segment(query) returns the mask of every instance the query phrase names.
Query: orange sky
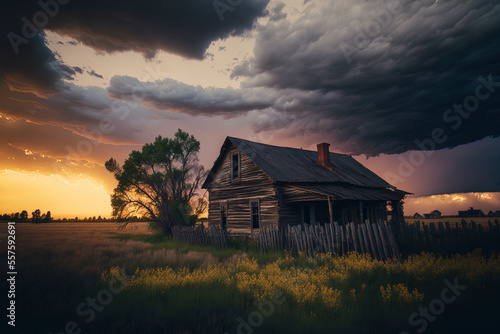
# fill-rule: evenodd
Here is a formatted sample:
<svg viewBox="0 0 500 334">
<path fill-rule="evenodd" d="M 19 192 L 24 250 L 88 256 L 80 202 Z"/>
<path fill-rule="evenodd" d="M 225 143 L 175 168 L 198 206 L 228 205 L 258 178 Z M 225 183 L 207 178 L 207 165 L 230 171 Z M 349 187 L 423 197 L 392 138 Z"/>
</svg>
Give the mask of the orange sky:
<svg viewBox="0 0 500 334">
<path fill-rule="evenodd" d="M 81 177 L 74 175 L 70 178 L 66 175 L 45 175 L 38 172 L 24 172 L 5 170 L 0 173 L 0 213 L 11 213 L 26 210 L 30 213 L 38 208 L 43 212 L 50 210 L 54 218 L 87 217 L 96 216 L 111 217 L 110 195 L 115 182 L 110 173 L 105 180 L 99 179 L 98 175 Z M 445 215 L 456 215 L 458 210 L 464 210 L 472 206 L 483 210 L 487 214 L 489 210 L 497 211 L 500 206 L 500 193 L 467 193 L 436 195 L 419 197 L 409 196 L 405 201 L 405 215 L 412 215 L 416 212 L 425 213 L 438 209 Z M 209 150 L 214 158 L 219 147 L 213 146 Z M 376 164 L 370 168 L 382 175 L 383 171 L 376 171 Z M 103 166 L 96 166 L 95 169 L 103 169 Z M 403 188 L 410 191 L 413 189 L 407 187 Z"/>
<path fill-rule="evenodd" d="M 72 183 L 65 181 L 62 177 L 54 175 L 49 176 L 32 173 L 28 174 L 10 171 L 0 174 L 0 212 L 5 213 L 11 213 L 26 210 L 31 214 L 35 209 L 39 209 L 43 212 L 50 211 L 54 218 L 74 217 L 77 216 L 81 218 L 91 216 L 110 216 L 111 212 L 109 193 L 100 185 L 88 179 L 80 179 Z"/>
</svg>

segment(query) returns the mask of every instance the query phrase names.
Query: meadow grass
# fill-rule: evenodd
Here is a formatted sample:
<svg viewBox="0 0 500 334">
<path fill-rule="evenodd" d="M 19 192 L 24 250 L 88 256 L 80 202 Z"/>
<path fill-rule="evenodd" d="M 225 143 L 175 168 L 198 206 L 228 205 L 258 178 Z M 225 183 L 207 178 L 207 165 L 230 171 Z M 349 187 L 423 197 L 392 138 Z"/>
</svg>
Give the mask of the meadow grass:
<svg viewBox="0 0 500 334">
<path fill-rule="evenodd" d="M 473 221 L 479 225 L 483 225 L 483 228 L 488 229 L 488 223 L 489 221 L 493 223 L 497 220 L 499 220 L 499 217 L 460 217 L 456 216 L 450 217 L 445 216 L 440 218 L 421 218 L 405 217 L 405 222 L 408 224 L 413 224 L 418 221 L 422 224 L 424 222 L 427 226 L 430 222 L 436 224 L 440 222 L 448 222 L 451 224 L 451 228 L 454 228 L 456 223 L 461 224 L 462 220 L 466 221 L 469 227 L 472 221 Z"/>
<path fill-rule="evenodd" d="M 40 225 L 16 224 L 16 252 L 18 272 L 16 284 L 17 333 L 60 333 L 71 320 L 85 333 L 238 333 L 239 318 L 247 322 L 249 315 L 258 310 L 257 303 L 266 303 L 279 293 L 284 303 L 275 304 L 270 316 L 264 316 L 260 326 L 250 328 L 252 333 L 398 333 L 404 330 L 412 333 L 420 327 L 409 324 L 410 315 L 441 296 L 445 279 L 453 282 L 454 278 L 467 287 L 434 321 L 428 323 L 427 333 L 451 333 L 482 332 L 499 325 L 497 318 L 499 297 L 500 259 L 496 253 L 486 257 L 479 251 L 470 254 L 445 258 L 425 253 L 408 257 L 403 262 L 379 261 L 354 253 L 341 257 L 325 255 L 309 258 L 302 254 L 280 253 L 260 254 L 254 245 L 232 241 L 228 250 L 218 250 L 208 246 L 187 245 L 148 231 L 146 223 L 133 224 L 121 232 L 114 223 L 53 223 Z M 122 277 L 124 289 L 112 296 L 92 320 L 77 313 L 78 306 L 99 295 L 101 291 L 108 290 L 113 277 Z M 0 255 L 2 263 L 6 263 L 6 251 L 2 248 Z"/>
<path fill-rule="evenodd" d="M 225 249 L 219 249 L 212 245 L 202 245 L 190 244 L 177 241 L 172 237 L 160 233 L 146 234 L 136 234 L 122 233 L 122 234 L 110 237 L 116 239 L 123 241 L 131 240 L 144 242 L 152 244 L 155 249 L 171 249 L 183 254 L 190 252 L 208 252 L 218 258 L 219 261 L 223 261 L 236 256 L 251 257 L 256 259 L 258 263 L 266 263 L 278 260 L 283 254 L 280 252 L 272 252 L 262 253 L 257 245 L 236 238 L 228 237 L 227 242 L 228 247 Z"/>
</svg>

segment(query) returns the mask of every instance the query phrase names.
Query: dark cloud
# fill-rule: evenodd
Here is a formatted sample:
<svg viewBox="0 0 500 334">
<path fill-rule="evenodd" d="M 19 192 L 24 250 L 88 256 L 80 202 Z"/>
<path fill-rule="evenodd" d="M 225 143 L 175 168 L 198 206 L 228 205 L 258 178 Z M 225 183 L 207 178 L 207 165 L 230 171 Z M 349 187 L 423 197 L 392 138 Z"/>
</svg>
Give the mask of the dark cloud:
<svg viewBox="0 0 500 334">
<path fill-rule="evenodd" d="M 172 79 L 166 79 L 154 82 L 141 82 L 135 78 L 127 76 L 116 76 L 111 79 L 108 89 L 109 95 L 113 98 L 124 100 L 130 102 L 139 102 L 145 107 L 174 112 L 178 112 L 187 113 L 193 115 L 213 115 L 224 113 L 232 112 L 235 116 L 240 113 L 252 110 L 258 110 L 268 108 L 273 102 L 274 96 L 270 94 L 268 90 L 261 88 L 248 89 L 243 91 L 238 89 L 228 88 L 203 88 L 200 86 L 193 86 L 182 83 Z"/>
<path fill-rule="evenodd" d="M 269 0 L 255 0 L 233 1 L 234 5 L 229 4 L 225 1 L 203 1 L 195 0 L 173 1 L 165 1 L 147 0 L 139 2 L 91 0 L 89 1 L 72 1 L 66 5 L 60 6 L 60 12 L 47 24 L 46 29 L 68 36 L 85 45 L 106 53 L 128 51 L 133 51 L 141 53 L 148 57 L 152 57 L 158 50 L 162 50 L 190 58 L 202 59 L 205 51 L 212 41 L 234 35 L 239 35 L 252 27 L 255 19 L 264 15 L 264 10 Z"/>
<path fill-rule="evenodd" d="M 303 136 L 306 144 L 328 140 L 337 149 L 347 153 L 375 155 L 383 153 L 400 153 L 410 150 L 450 148 L 486 137 L 500 135 L 500 109 L 500 73 L 498 73 L 500 41 L 497 37 L 500 32 L 500 5 L 493 1 L 371 1 L 310 1 L 298 17 L 270 19 L 266 25 L 259 26 L 253 59 L 243 62 L 232 71 L 232 76 L 244 79 L 240 90 L 193 87 L 171 80 L 155 83 L 139 83 L 136 79 L 120 77 L 113 80 L 109 89 L 110 94 L 116 97 L 119 93 L 129 101 L 132 94 L 130 83 L 141 86 L 145 91 L 142 101 L 147 107 L 204 115 L 234 112 L 234 116 L 252 110 L 261 110 L 264 115 L 255 118 L 249 125 L 254 131 L 276 131 L 287 137 Z M 459 112 L 453 108 L 454 104 L 472 103 L 478 101 L 477 110 L 469 115 L 467 111 Z M 279 2 L 270 9 L 271 16 L 285 13 L 283 4 Z M 476 89 L 480 85 L 479 93 L 489 97 L 479 100 L 476 96 Z M 434 133 L 443 133 L 430 143 Z"/>
<path fill-rule="evenodd" d="M 121 116 L 113 115 L 114 110 L 126 110 L 127 120 L 122 127 L 103 139 L 110 141 L 132 141 L 140 126 L 144 126 L 154 117 L 173 118 L 166 112 L 149 112 L 143 107 L 132 107 L 124 102 L 111 99 L 104 89 L 93 87 L 78 87 L 69 83 L 77 73 L 82 73 L 82 68 L 69 66 L 47 47 L 44 31 L 38 31 L 36 26 L 73 38 L 69 44 L 81 43 L 101 52 L 108 53 L 124 51 L 134 51 L 150 57 L 160 50 L 190 58 L 202 59 L 207 48 L 214 41 L 232 35 L 240 35 L 252 27 L 255 19 L 263 14 L 269 0 L 233 2 L 232 6 L 218 13 L 212 1 L 162 1 L 147 0 L 139 3 L 94 0 L 86 1 L 73 1 L 63 4 L 56 1 L 34 1 L 10 2 L 2 8 L 5 17 L 0 20 L 0 35 L 7 36 L 0 41 L 0 113 L 18 120 L 25 119 L 38 124 L 56 124 L 82 135 L 96 128 L 104 117 L 108 117 L 120 124 Z M 102 78 L 100 74 L 90 70 L 90 75 Z"/>
<path fill-rule="evenodd" d="M 279 91 L 292 88 L 322 96 L 317 100 L 298 100 L 294 109 L 301 109 L 287 133 L 303 133 L 316 140 L 320 135 L 348 152 L 374 155 L 382 153 L 398 153 L 417 148 L 415 141 L 431 137 L 433 129 L 442 127 L 448 139 L 435 148 L 453 147 L 486 137 L 500 135 L 500 86 L 487 99 L 480 102 L 477 111 L 466 119 L 459 120 L 456 113 L 446 115 L 455 119 L 447 122 L 443 120 L 444 113 L 455 104 L 463 104 L 467 96 L 474 96 L 480 77 L 500 82 L 499 63 L 500 5 L 495 1 L 360 1 L 311 2 L 297 19 L 271 21 L 259 30 L 253 58 L 234 69 L 232 76 L 244 78 L 243 88 L 266 87 Z M 305 123 L 302 116 L 306 110 L 310 119 Z M 288 108 L 283 112 L 294 112 Z"/>
<path fill-rule="evenodd" d="M 102 79 L 103 79 L 103 76 L 97 73 L 93 70 L 89 71 L 87 71 L 88 74 L 95 77 Z"/>
<path fill-rule="evenodd" d="M 57 86 L 65 79 L 71 79 L 75 74 L 75 69 L 68 66 L 58 59 L 56 55 L 46 46 L 45 36 L 42 32 L 38 32 L 35 36 L 31 38 L 27 44 L 21 46 L 18 53 L 14 52 L 11 46 L 2 44 L 0 51 L 0 78 L 4 83 L 8 85 L 11 91 L 30 92 L 39 95 L 48 95 L 56 93 L 58 89 Z M 8 39 L 2 39 L 4 42 Z"/>
<path fill-rule="evenodd" d="M 11 91 L 5 83 L 0 82 L 0 100 L 4 101 L 0 107 L 0 114 L 17 121 L 26 120 L 32 123 L 59 126 L 83 137 L 92 138 L 104 143 L 125 144 L 132 144 L 142 141 L 143 129 L 150 127 L 159 118 L 166 120 L 176 118 L 167 112 L 148 109 L 137 104 L 130 104 L 124 101 L 112 99 L 108 94 L 105 89 L 91 86 L 87 87 L 80 87 L 71 83 L 65 82 L 59 85 L 57 94 L 46 96 L 41 96 L 31 93 L 15 91 Z"/>
<path fill-rule="evenodd" d="M 424 196 L 438 194 L 473 192 L 500 192 L 500 174 L 497 167 L 500 162 L 500 152 L 498 148 L 500 144 L 500 138 L 487 138 L 451 149 L 436 150 L 431 152 L 411 151 L 394 155 L 382 155 L 367 159 L 363 156 L 355 157 L 359 161 L 398 188 L 410 191 L 417 196 Z"/>
</svg>

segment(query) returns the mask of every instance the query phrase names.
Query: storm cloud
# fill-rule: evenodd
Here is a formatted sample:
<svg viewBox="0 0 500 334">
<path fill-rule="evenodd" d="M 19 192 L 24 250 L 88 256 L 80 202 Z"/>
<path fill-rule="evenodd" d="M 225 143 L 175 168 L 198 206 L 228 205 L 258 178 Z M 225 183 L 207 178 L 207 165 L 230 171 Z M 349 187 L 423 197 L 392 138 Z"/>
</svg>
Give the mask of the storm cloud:
<svg viewBox="0 0 500 334">
<path fill-rule="evenodd" d="M 500 33 L 500 4 L 495 1 L 358 1 L 312 2 L 295 21 L 273 21 L 260 28 L 254 52 L 255 58 L 234 69 L 232 76 L 247 78 L 244 87 L 267 87 L 278 90 L 293 88 L 305 91 L 320 92 L 323 97 L 322 103 L 302 104 L 302 109 L 312 111 L 308 132 L 314 133 L 320 130 L 332 142 L 341 143 L 345 151 L 373 155 L 384 153 L 399 153 L 420 148 L 414 142 L 431 137 L 434 128 L 443 128 L 448 139 L 435 145 L 436 149 L 453 147 L 486 137 L 500 135 L 500 111 L 500 75 L 498 71 L 500 44 L 498 37 Z M 490 86 L 481 88 L 480 92 L 489 97 L 483 98 L 470 116 L 461 116 L 457 113 L 444 113 L 455 104 L 462 104 L 470 95 L 474 99 L 465 101 L 474 107 L 477 85 L 484 85 L 484 81 L 490 82 Z M 297 130 L 304 130 L 300 117 L 293 125 Z M 330 124 L 325 130 L 324 122 Z"/>
<path fill-rule="evenodd" d="M 264 115 L 250 124 L 254 131 L 274 131 L 285 137 L 303 136 L 306 144 L 327 140 L 343 152 L 373 156 L 384 153 L 392 154 L 413 150 L 450 148 L 500 134 L 500 81 L 499 64 L 500 4 L 494 1 L 408 1 L 404 0 L 374 1 L 350 1 L 309 1 L 301 13 L 291 18 L 282 12 L 283 6 L 279 4 L 270 12 L 277 11 L 265 24 L 258 26 L 254 57 L 241 63 L 232 70 L 232 77 L 243 79 L 240 89 L 204 88 L 190 86 L 170 80 L 159 82 L 139 83 L 145 90 L 142 102 L 149 107 L 203 115 L 225 113 L 229 116 L 252 110 L 260 110 Z M 128 86 L 133 78 L 114 78 L 108 90 L 113 97 L 118 94 L 130 98 L 132 92 Z"/>
<path fill-rule="evenodd" d="M 60 126 L 82 136 L 89 137 L 88 133 L 98 127 L 103 118 L 110 119 L 116 127 L 112 134 L 104 135 L 100 140 L 117 143 L 132 143 L 140 129 L 147 127 L 151 118 L 174 119 L 168 112 L 152 110 L 110 97 L 104 89 L 96 87 L 80 87 L 71 83 L 77 73 L 82 73 L 82 68 L 69 66 L 47 46 L 45 31 L 52 31 L 75 40 L 70 43 L 80 43 L 102 53 L 133 51 L 150 58 L 161 50 L 188 58 L 203 59 L 206 49 L 213 41 L 242 34 L 251 29 L 257 17 L 266 15 L 265 8 L 269 0 L 231 1 L 231 5 L 219 5 L 220 1 L 142 1 L 138 3 L 118 1 L 41 1 L 11 2 L 4 7 L 4 13 L 8 13 L 0 22 L 1 45 L 0 52 L 0 113 L 15 120 L 27 120 L 32 123 Z M 99 78 L 103 77 L 91 69 L 89 74 Z"/>
</svg>

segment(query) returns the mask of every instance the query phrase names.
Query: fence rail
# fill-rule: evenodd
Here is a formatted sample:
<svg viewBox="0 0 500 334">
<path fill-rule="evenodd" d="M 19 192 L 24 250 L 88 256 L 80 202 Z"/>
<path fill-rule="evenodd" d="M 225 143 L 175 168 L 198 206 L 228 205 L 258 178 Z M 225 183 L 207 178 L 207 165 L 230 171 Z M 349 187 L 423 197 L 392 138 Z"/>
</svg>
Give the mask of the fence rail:
<svg viewBox="0 0 500 334">
<path fill-rule="evenodd" d="M 367 253 L 376 259 L 383 260 L 391 258 L 401 260 L 401 253 L 395 237 L 391 227 L 384 222 L 371 223 L 367 219 L 364 224 L 358 224 L 350 223 L 344 226 L 337 223 L 313 226 L 309 225 L 288 225 L 284 230 L 280 230 L 270 227 L 261 228 L 259 236 L 260 251 L 265 252 L 272 250 L 276 251 L 287 250 L 304 252 L 310 255 L 317 253 L 330 253 L 340 255 L 348 253 L 350 251 L 356 251 L 360 253 Z"/>
<path fill-rule="evenodd" d="M 494 223 L 489 220 L 487 228 L 472 221 L 469 225 L 464 221 L 452 225 L 448 222 L 428 223 L 417 221 L 413 224 L 404 224 L 395 228 L 389 223 L 382 221 L 371 223 L 367 220 L 362 224 L 349 223 L 345 225 L 341 225 L 336 222 L 322 225 L 288 225 L 281 230 L 274 227 L 261 227 L 258 236 L 259 247 L 262 252 L 287 250 L 303 252 L 312 255 L 318 253 L 328 253 L 340 255 L 353 251 L 370 254 L 374 258 L 381 260 L 392 258 L 400 260 L 402 252 L 406 255 L 426 251 L 447 255 L 457 253 L 464 253 L 479 248 L 486 251 L 498 249 L 500 242 L 500 223 L 496 219 Z M 173 236 L 177 241 L 202 245 L 212 245 L 218 248 L 227 248 L 227 231 L 222 230 L 220 226 L 211 226 L 207 229 L 202 225 L 187 227 L 173 227 Z"/>
<path fill-rule="evenodd" d="M 218 248 L 227 248 L 226 237 L 226 232 L 222 230 L 219 226 L 212 226 L 207 230 L 202 224 L 197 226 L 175 226 L 172 230 L 174 239 L 180 242 L 190 243 L 191 244 L 206 245 L 210 244 Z"/>
<path fill-rule="evenodd" d="M 423 251 L 428 251 L 446 255 L 456 253 L 464 253 L 479 248 L 488 251 L 498 249 L 500 242 L 500 223 L 496 219 L 494 223 L 488 220 L 488 227 L 486 230 L 482 225 L 472 221 L 468 224 L 465 220 L 451 224 L 447 222 L 428 223 L 417 221 L 413 224 L 403 225 L 400 233 L 401 247 L 408 253 L 417 253 Z"/>
</svg>

